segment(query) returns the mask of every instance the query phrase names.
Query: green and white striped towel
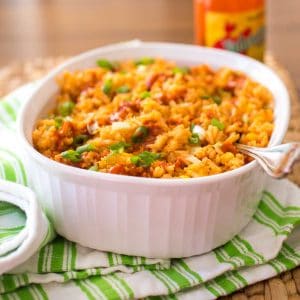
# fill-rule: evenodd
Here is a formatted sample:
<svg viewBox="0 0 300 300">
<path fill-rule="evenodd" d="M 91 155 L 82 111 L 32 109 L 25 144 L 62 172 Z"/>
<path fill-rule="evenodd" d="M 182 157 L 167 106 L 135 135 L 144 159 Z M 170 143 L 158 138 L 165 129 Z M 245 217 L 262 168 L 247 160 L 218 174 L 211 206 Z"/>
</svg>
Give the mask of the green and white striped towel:
<svg viewBox="0 0 300 300">
<path fill-rule="evenodd" d="M 54 232 L 53 228 L 39 206 L 34 193 L 27 186 L 27 176 L 26 171 L 20 159 L 20 155 L 18 147 L 16 147 L 16 138 L 14 132 L 10 130 L 7 130 L 3 127 L 8 126 L 12 129 L 14 128 L 18 110 L 20 106 L 21 97 L 24 92 L 28 96 L 32 90 L 32 86 L 28 86 L 24 89 L 18 90 L 10 97 L 2 102 L 0 106 L 0 179 L 0 212 L 0 274 L 1 274 L 24 262 L 40 249 L 41 247 L 54 238 Z"/>
<path fill-rule="evenodd" d="M 0 274 L 1 274 L 19 265 L 27 260 L 54 237 L 54 233 L 53 228 L 39 206 L 34 193 L 28 188 L 24 186 L 7 181 L 0 180 Z M 0 157 L 0 167 L 6 167 L 5 171 L 8 176 L 4 178 L 10 178 L 13 173 L 9 163 L 4 164 Z"/>
<path fill-rule="evenodd" d="M 270 180 L 261 200 L 257 211 L 252 220 L 243 231 L 232 240 L 223 246 L 209 253 L 189 258 L 167 260 L 151 259 L 101 252 L 86 248 L 66 240 L 59 236 L 42 248 L 28 260 L 0 277 L 0 299 L 122 299 L 143 298 L 155 296 L 159 298 L 178 299 L 214 299 L 222 295 L 229 294 L 243 287 L 293 268 L 300 264 L 300 228 L 295 228 L 300 220 L 300 189 L 286 180 L 278 181 Z M 0 123 L 7 127 L 13 129 L 15 122 L 20 101 L 13 94 L 0 103 Z M 5 212 L 6 200 L 1 198 L 4 207 L 0 206 L 0 217 L 4 214 L 7 221 L 6 228 L 24 226 L 25 222 L 24 213 L 16 206 L 11 206 L 9 210 Z M 20 182 L 20 169 L 5 156 L 0 156 L 0 173 L 3 179 Z M 18 91 L 25 102 L 27 96 L 35 86 L 31 85 Z M 15 230 L 14 236 L 21 232 L 22 227 Z M 3 225 L 0 220 L 0 238 Z M 0 248 L 6 241 L 0 240 Z M 14 135 L 12 129 L 8 135 Z M 13 214 L 18 217 L 13 218 Z M 4 131 L 3 127 L 0 134 Z"/>
</svg>

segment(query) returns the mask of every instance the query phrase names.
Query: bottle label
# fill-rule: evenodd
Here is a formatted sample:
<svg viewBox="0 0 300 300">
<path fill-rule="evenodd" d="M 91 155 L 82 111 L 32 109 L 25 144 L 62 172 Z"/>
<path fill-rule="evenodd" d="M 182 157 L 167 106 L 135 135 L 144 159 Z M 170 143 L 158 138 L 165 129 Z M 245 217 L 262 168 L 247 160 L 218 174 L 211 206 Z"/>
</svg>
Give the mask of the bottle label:
<svg viewBox="0 0 300 300">
<path fill-rule="evenodd" d="M 264 18 L 264 8 L 238 13 L 228 13 L 211 11 L 207 11 L 205 19 L 205 45 L 211 47 L 221 48 L 245 54 L 257 59 L 262 60 L 264 51 L 265 22 Z"/>
</svg>

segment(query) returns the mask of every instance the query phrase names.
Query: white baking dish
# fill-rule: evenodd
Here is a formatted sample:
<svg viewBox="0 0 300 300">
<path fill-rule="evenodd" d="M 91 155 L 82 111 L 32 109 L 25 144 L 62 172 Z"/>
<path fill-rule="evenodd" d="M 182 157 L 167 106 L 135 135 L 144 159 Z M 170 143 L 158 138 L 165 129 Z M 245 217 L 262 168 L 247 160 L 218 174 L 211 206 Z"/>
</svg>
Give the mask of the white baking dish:
<svg viewBox="0 0 300 300">
<path fill-rule="evenodd" d="M 32 185 L 47 213 L 53 222 L 58 233 L 73 241 L 89 247 L 131 255 L 138 255 L 150 257 L 184 257 L 203 253 L 223 244 L 234 236 L 247 224 L 254 212 L 263 189 L 266 177 L 260 167 L 254 162 L 233 171 L 207 177 L 188 179 L 161 179 L 143 178 L 101 173 L 79 169 L 55 162 L 38 153 L 32 146 L 31 134 L 37 120 L 45 111 L 58 88 L 55 82 L 55 77 L 64 70 L 84 69 L 95 65 L 95 61 L 100 57 L 115 60 L 140 58 L 144 56 L 161 57 L 174 60 L 183 65 L 192 65 L 206 63 L 214 67 L 227 66 L 244 72 L 270 89 L 275 97 L 275 129 L 270 144 L 275 145 L 280 144 L 286 131 L 289 119 L 289 98 L 286 88 L 274 72 L 264 65 L 248 57 L 221 50 L 204 48 L 190 45 L 163 43 L 146 43 L 138 41 L 133 41 L 104 47 L 81 54 L 58 67 L 42 80 L 38 88 L 23 109 L 19 122 L 19 134 L 25 156 L 25 160 L 31 172 Z"/>
</svg>

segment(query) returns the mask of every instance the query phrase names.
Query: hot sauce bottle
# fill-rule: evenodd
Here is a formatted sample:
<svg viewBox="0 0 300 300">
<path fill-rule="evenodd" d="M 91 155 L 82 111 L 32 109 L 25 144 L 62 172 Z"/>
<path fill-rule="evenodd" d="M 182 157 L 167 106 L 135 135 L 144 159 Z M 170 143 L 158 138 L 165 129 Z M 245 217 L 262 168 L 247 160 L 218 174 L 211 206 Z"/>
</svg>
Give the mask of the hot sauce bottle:
<svg viewBox="0 0 300 300">
<path fill-rule="evenodd" d="M 247 55 L 259 60 L 263 60 L 265 44 L 265 0 L 194 0 L 194 18 L 195 42 L 201 45 L 229 50 Z"/>
</svg>

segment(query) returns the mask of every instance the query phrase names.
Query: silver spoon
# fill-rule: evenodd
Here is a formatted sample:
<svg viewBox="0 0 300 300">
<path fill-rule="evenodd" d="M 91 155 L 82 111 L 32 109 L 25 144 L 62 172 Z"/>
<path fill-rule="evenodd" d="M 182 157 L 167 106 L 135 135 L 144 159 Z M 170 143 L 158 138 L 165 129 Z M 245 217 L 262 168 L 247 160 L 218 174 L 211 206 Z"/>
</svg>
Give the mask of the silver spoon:
<svg viewBox="0 0 300 300">
<path fill-rule="evenodd" d="M 241 144 L 236 144 L 239 151 L 252 157 L 256 159 L 257 161 L 266 172 L 269 175 L 275 178 L 281 178 L 290 173 L 295 162 L 300 159 L 300 142 L 294 142 L 292 143 L 282 144 L 282 145 L 265 148 L 253 147 Z"/>
</svg>

